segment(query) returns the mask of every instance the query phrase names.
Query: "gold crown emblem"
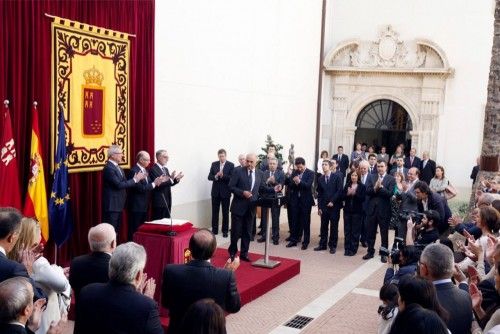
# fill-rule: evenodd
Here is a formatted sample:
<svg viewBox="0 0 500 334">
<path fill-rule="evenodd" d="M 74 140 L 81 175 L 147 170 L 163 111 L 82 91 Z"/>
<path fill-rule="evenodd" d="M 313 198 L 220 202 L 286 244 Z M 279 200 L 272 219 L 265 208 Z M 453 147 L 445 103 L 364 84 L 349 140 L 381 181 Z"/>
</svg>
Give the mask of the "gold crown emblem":
<svg viewBox="0 0 500 334">
<path fill-rule="evenodd" d="M 93 84 L 101 86 L 101 84 L 104 78 L 103 74 L 93 66 L 91 69 L 84 71 L 83 76 L 86 82 L 86 84 Z"/>
</svg>

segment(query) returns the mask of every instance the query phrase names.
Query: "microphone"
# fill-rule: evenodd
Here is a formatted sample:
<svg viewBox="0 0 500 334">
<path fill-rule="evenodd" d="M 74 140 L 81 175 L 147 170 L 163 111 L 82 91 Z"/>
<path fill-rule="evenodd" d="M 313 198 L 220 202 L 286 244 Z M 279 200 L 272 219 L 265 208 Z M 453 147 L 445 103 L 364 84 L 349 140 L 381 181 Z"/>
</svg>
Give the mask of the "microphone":
<svg viewBox="0 0 500 334">
<path fill-rule="evenodd" d="M 176 231 L 173 231 L 173 221 L 171 213 L 169 209 L 169 207 L 165 197 L 164 193 L 161 193 L 161 195 L 165 204 L 170 217 L 170 231 L 167 232 L 167 235 L 170 236 L 175 236 L 177 234 Z"/>
</svg>

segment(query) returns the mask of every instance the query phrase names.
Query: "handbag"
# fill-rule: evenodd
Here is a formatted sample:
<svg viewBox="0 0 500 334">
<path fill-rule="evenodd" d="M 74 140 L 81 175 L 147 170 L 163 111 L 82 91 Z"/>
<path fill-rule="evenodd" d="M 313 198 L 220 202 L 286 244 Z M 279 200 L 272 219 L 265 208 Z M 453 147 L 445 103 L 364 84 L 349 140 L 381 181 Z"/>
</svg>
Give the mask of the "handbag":
<svg viewBox="0 0 500 334">
<path fill-rule="evenodd" d="M 447 200 L 449 200 L 455 197 L 457 194 L 458 193 L 456 189 L 449 183 L 447 187 L 445 188 L 444 195 Z"/>
</svg>

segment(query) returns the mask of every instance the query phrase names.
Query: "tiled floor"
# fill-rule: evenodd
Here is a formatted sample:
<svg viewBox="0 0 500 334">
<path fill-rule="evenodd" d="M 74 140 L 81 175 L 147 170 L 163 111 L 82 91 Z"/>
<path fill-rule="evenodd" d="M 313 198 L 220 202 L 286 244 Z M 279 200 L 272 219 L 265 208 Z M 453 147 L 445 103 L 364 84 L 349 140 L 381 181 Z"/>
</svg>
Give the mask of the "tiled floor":
<svg viewBox="0 0 500 334">
<path fill-rule="evenodd" d="M 311 243 L 308 249 L 303 251 L 298 247 L 286 248 L 284 239 L 287 235 L 286 211 L 282 210 L 281 221 L 281 244 L 276 246 L 270 245 L 270 254 L 283 257 L 301 259 L 301 273 L 263 296 L 245 305 L 238 313 L 227 316 L 227 330 L 229 334 L 304 333 L 375 333 L 377 329 L 377 308 L 380 303 L 377 297 L 378 290 L 381 286 L 386 265 L 381 264 L 377 257 L 369 261 L 361 260 L 367 249 L 360 248 L 357 255 L 353 257 L 343 257 L 343 234 L 342 221 L 339 225 L 339 242 L 336 255 L 332 255 L 327 251 L 316 252 L 312 249 L 318 245 L 320 220 L 313 208 L 311 231 Z M 302 331 L 281 326 L 300 311 L 314 318 Z M 264 253 L 264 245 L 252 241 L 250 248 L 250 252 Z M 229 240 L 218 236 L 219 247 L 227 247 Z M 65 333 L 72 333 L 73 324 L 70 322 Z"/>
</svg>

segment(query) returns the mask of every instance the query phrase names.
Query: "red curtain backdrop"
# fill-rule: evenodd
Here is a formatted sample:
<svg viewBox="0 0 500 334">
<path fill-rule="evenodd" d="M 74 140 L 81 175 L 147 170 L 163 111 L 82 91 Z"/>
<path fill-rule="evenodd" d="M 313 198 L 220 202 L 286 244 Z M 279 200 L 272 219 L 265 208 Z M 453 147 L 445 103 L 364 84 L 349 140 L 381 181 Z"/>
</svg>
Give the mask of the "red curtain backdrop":
<svg viewBox="0 0 500 334">
<path fill-rule="evenodd" d="M 49 130 L 50 124 L 51 42 L 51 20 L 44 13 L 137 35 L 131 38 L 130 69 L 130 101 L 131 153 L 133 162 L 135 152 L 143 149 L 152 153 L 154 149 L 154 0 L 6 0 L 0 2 L 0 100 L 10 100 L 10 106 L 14 136 L 16 143 L 23 198 L 26 191 L 29 163 L 31 126 L 31 107 L 33 100 L 38 102 L 41 144 L 43 148 L 48 193 L 53 185 L 48 163 L 51 152 Z M 73 235 L 60 251 L 58 262 L 65 263 L 73 257 L 88 251 L 87 234 L 89 228 L 101 222 L 101 207 L 102 173 L 98 172 L 70 174 L 70 181 L 74 228 Z M 47 256 L 53 255 L 53 246 L 49 245 Z M 0 116 L 0 130 L 4 119 Z M 122 227 L 123 237 L 127 230 Z"/>
</svg>

